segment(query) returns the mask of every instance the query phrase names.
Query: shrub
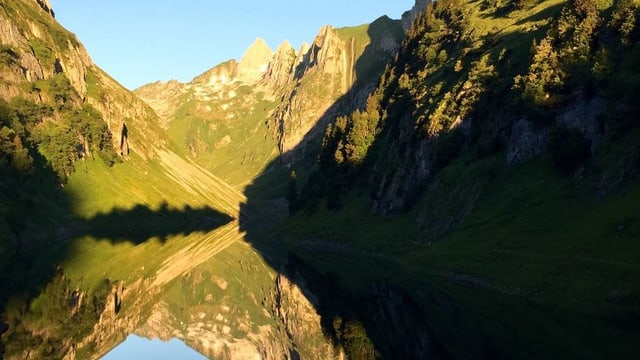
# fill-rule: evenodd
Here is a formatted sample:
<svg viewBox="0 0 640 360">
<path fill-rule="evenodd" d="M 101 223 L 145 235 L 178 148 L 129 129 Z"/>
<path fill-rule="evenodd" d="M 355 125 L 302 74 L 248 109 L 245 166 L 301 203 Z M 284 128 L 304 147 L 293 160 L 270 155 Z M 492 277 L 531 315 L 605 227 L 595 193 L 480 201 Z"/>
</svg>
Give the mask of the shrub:
<svg viewBox="0 0 640 360">
<path fill-rule="evenodd" d="M 438 170 L 444 168 L 452 161 L 459 156 L 463 148 L 465 141 L 465 135 L 458 129 L 454 129 L 448 133 L 444 133 L 438 136 L 435 145 L 433 160 L 433 169 Z"/>
<path fill-rule="evenodd" d="M 18 53 L 13 47 L 5 45 L 0 45 L 0 64 L 3 64 L 7 66 L 17 63 L 20 57 Z"/>
</svg>

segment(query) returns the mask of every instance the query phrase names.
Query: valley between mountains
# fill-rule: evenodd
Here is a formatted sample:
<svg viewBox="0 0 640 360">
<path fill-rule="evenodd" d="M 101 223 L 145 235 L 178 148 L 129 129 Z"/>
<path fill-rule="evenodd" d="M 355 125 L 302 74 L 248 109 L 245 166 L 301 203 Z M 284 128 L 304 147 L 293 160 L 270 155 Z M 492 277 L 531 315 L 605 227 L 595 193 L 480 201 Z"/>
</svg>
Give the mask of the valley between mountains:
<svg viewBox="0 0 640 360">
<path fill-rule="evenodd" d="M 327 25 L 298 50 L 285 41 L 274 49 L 258 37 L 241 59 L 221 63 L 188 81 L 153 82 L 130 92 L 95 64 L 78 38 L 59 24 L 47 0 L 0 0 L 0 359 L 99 359 L 134 334 L 145 338 L 178 339 L 208 358 L 240 359 L 505 358 L 633 358 L 640 350 L 640 64 L 640 4 L 635 0 L 459 0 L 419 1 L 398 20 L 383 15 L 367 24 L 338 28 Z"/>
</svg>

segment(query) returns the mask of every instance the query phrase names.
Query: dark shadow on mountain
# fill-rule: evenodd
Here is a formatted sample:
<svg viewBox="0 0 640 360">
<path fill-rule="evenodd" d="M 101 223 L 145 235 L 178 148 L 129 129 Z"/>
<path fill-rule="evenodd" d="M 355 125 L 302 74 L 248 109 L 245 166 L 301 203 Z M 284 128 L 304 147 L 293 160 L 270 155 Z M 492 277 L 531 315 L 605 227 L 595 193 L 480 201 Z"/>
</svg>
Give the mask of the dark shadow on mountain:
<svg viewBox="0 0 640 360">
<path fill-rule="evenodd" d="M 240 229 L 246 232 L 246 239 L 272 267 L 288 277 L 317 306 L 326 338 L 338 344 L 354 332 L 362 331 L 373 343 L 375 350 L 384 357 L 413 357 L 425 355 L 446 358 L 446 351 L 427 340 L 430 326 L 422 314 L 414 309 L 416 305 L 398 289 L 364 269 L 354 267 L 353 272 L 364 278 L 369 285 L 363 292 L 353 289 L 344 281 L 343 274 L 321 272 L 305 259 L 309 254 L 304 244 L 316 239 L 300 239 L 298 244 L 285 244 L 272 232 L 277 225 L 289 215 L 285 195 L 290 182 L 289 171 L 307 175 L 316 168 L 325 128 L 339 116 L 348 115 L 356 109 L 364 109 L 368 96 L 374 91 L 386 65 L 391 62 L 395 53 L 387 56 L 381 56 L 385 38 L 399 34 L 389 33 L 389 28 L 402 32 L 400 23 L 383 16 L 373 22 L 367 32 L 372 40 L 354 66 L 356 79 L 352 87 L 331 106 L 317 121 L 312 128 L 295 148 L 283 154 L 267 166 L 265 171 L 244 189 L 248 201 L 240 205 Z M 349 264 L 349 255 L 339 251 L 335 253 L 335 260 Z M 393 318 L 393 313 L 403 312 L 403 308 L 409 317 Z M 274 197 L 264 194 L 273 194 L 276 188 L 279 196 Z M 410 326 L 417 330 L 411 333 L 405 330 Z M 382 292 L 382 297 L 375 297 Z"/>
</svg>

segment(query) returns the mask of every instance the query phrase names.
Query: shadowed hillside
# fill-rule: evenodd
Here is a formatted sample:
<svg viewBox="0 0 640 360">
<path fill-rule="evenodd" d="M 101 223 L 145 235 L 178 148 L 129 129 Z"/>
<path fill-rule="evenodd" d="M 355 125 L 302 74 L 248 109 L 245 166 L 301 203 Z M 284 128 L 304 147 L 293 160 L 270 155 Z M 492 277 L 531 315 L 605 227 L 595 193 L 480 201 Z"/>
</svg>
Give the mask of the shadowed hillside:
<svg viewBox="0 0 640 360">
<path fill-rule="evenodd" d="M 633 69 L 638 63 L 638 7 L 632 2 L 601 3 L 594 1 L 545 1 L 541 3 L 440 1 L 432 3 L 415 21 L 394 60 L 363 107 L 343 115 L 332 113 L 330 122 L 312 133 L 325 133 L 321 146 L 307 154 L 318 161 L 310 168 L 293 163 L 290 176 L 279 177 L 287 201 L 261 197 L 262 189 L 276 182 L 271 172 L 257 178 L 246 190 L 248 202 L 242 206 L 292 216 L 269 229 L 241 219 L 250 242 L 273 265 L 306 290 L 308 298 L 316 299 L 326 333 L 352 357 L 537 358 L 552 353 L 562 357 L 600 358 L 610 356 L 631 357 L 638 341 L 640 299 L 635 282 L 640 270 L 637 256 L 638 160 L 637 91 L 638 81 Z"/>
</svg>

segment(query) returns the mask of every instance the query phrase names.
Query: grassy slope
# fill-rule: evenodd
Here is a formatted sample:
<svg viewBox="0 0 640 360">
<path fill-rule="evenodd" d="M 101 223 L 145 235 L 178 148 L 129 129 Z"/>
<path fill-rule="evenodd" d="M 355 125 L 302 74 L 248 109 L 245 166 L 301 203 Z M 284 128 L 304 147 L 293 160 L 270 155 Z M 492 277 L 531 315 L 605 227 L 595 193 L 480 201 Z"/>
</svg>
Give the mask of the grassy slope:
<svg viewBox="0 0 640 360">
<path fill-rule="evenodd" d="M 182 105 L 176 110 L 168 130 L 168 134 L 180 152 L 192 156 L 197 163 L 216 174 L 234 186 L 241 187 L 264 170 L 264 165 L 273 160 L 277 154 L 275 143 L 266 132 L 264 122 L 274 105 L 272 102 L 262 99 L 262 95 L 244 85 L 232 89 L 237 93 L 233 98 L 202 100 L 189 100 L 191 95 L 183 95 Z M 228 144 L 223 141 L 227 135 L 230 140 Z"/>
</svg>

